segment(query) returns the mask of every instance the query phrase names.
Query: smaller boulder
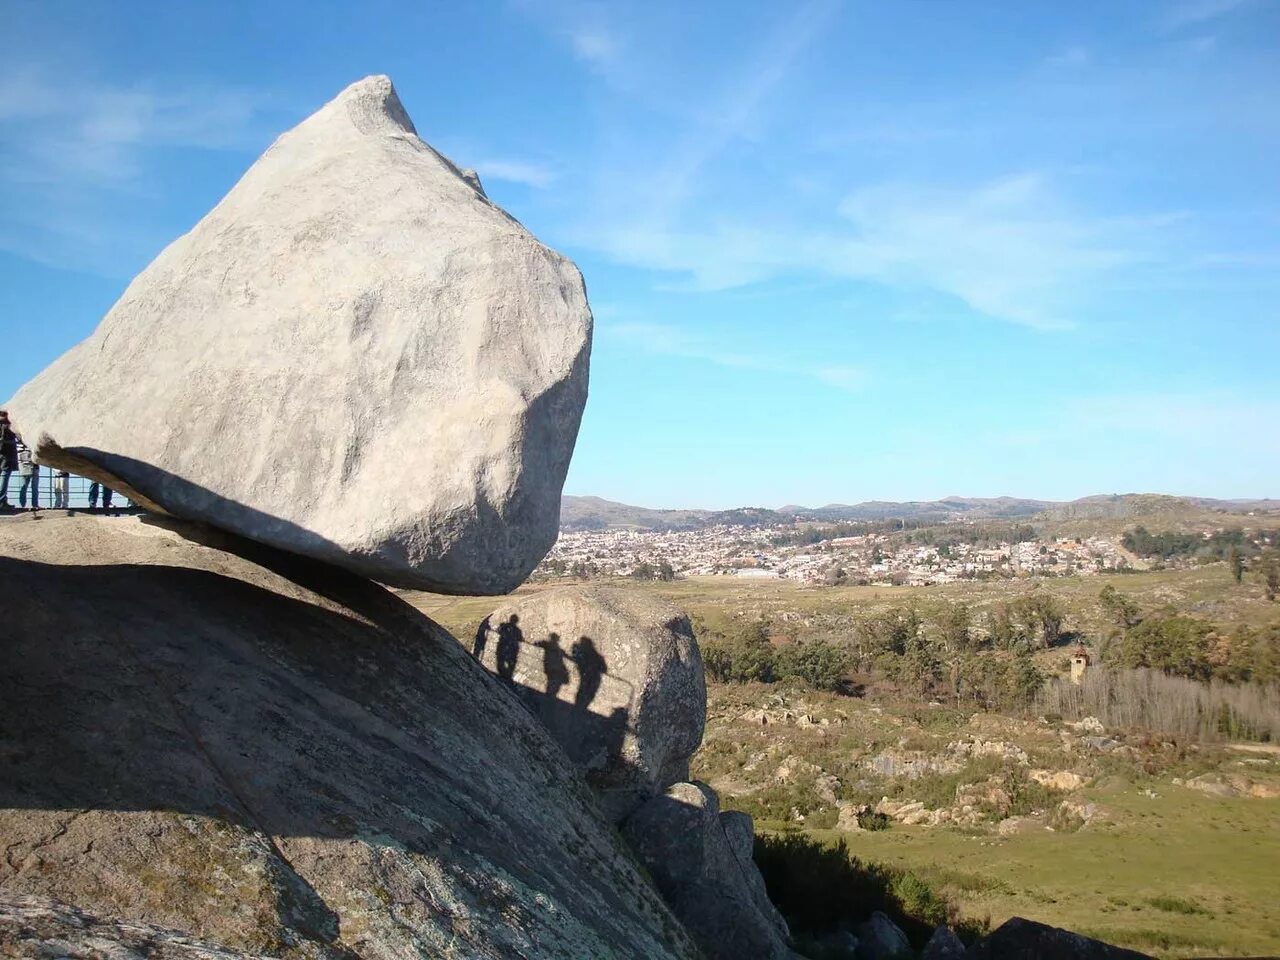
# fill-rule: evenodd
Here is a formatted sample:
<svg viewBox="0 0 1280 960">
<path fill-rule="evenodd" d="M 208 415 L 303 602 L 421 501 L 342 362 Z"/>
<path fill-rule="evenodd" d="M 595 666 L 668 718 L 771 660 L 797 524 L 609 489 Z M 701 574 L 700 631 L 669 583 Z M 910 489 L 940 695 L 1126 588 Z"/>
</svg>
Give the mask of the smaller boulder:
<svg viewBox="0 0 1280 960">
<path fill-rule="evenodd" d="M 880 911 L 875 911 L 868 920 L 857 927 L 858 945 L 857 955 L 858 960 L 905 960 L 914 956 L 914 952 L 906 935 L 887 915 Z"/>
<path fill-rule="evenodd" d="M 718 795 L 704 783 L 689 782 L 672 785 L 663 795 L 650 799 L 622 824 L 621 832 L 669 905 L 710 960 L 793 960 L 788 925 L 766 897 L 763 880 L 750 855 L 751 818 L 742 814 L 720 814 Z"/>
<path fill-rule="evenodd" d="M 953 930 L 944 925 L 940 925 L 935 930 L 921 955 L 921 960 L 961 960 L 965 953 L 965 947 Z"/>
<path fill-rule="evenodd" d="M 483 621 L 475 637 L 473 653 L 489 669 L 510 685 L 581 769 L 605 811 L 615 824 L 669 785 L 688 779 L 690 758 L 702 741 L 706 710 L 706 694 L 702 660 L 688 617 L 669 603 L 643 592 L 604 587 L 568 587 L 544 591 L 506 603 Z"/>
<path fill-rule="evenodd" d="M 1068 931 L 1018 917 L 1013 917 L 984 939 L 969 947 L 965 954 L 965 960 L 1153 960 L 1148 955 L 1111 945 Z"/>
</svg>

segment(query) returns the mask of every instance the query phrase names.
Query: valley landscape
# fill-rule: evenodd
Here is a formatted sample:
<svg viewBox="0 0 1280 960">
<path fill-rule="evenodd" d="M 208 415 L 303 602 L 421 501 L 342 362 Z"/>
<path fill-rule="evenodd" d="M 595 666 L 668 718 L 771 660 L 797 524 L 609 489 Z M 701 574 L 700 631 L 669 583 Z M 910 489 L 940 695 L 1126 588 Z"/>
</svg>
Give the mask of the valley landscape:
<svg viewBox="0 0 1280 960">
<path fill-rule="evenodd" d="M 881 504 L 823 510 L 650 511 L 584 498 L 565 498 L 561 539 L 520 596 L 580 582 L 607 582 L 669 600 L 690 613 L 710 673 L 706 735 L 691 770 L 720 792 L 724 806 L 751 813 L 764 837 L 795 839 L 887 873 L 880 886 L 902 926 L 923 932 L 946 920 L 976 932 L 1020 915 L 1162 957 L 1259 956 L 1274 952 L 1280 933 L 1273 893 L 1280 874 L 1280 607 L 1266 581 L 1280 532 L 1280 503 L 1145 496 L 1095 497 L 1069 504 L 1005 500 L 973 506 Z M 1161 686 L 1147 651 L 1124 635 L 1174 620 L 1202 631 L 1194 642 L 1202 663 L 1183 662 L 1178 685 Z M 494 600 L 404 594 L 413 604 L 463 638 L 469 637 Z M 949 573 L 936 544 L 975 538 L 1004 562 L 987 570 Z M 1054 637 L 1043 638 L 1043 621 L 1007 629 L 1007 612 L 1031 597 L 1053 607 Z M 787 576 L 797 550 L 858 573 L 844 578 Z M 1062 543 L 1092 543 L 1103 563 L 1041 562 Z M 904 628 L 926 639 L 926 649 L 889 651 L 883 635 Z M 1005 539 L 1014 523 L 1033 563 L 1021 568 Z M 879 548 L 882 570 L 854 566 L 864 540 Z M 1071 658 L 1084 650 L 1090 662 L 1079 687 L 1070 684 Z M 1160 551 L 1132 536 L 1136 529 L 1161 532 Z M 1021 660 L 1033 675 L 1020 687 L 1007 677 Z M 1244 570 L 1234 579 L 1228 544 L 1238 544 Z M 1119 677 L 1140 678 L 1145 686 L 1122 690 Z M 1233 702 L 1232 691 L 1256 695 L 1257 703 Z M 583 564 L 574 578 L 558 560 Z"/>
</svg>

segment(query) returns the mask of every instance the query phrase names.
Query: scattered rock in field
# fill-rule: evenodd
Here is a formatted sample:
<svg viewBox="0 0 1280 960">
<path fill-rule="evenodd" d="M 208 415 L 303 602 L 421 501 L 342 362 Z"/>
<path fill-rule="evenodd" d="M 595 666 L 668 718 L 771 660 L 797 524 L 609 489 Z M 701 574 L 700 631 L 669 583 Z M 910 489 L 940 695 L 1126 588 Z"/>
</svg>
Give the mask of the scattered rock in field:
<svg viewBox="0 0 1280 960">
<path fill-rule="evenodd" d="M 914 952 L 905 934 L 887 915 L 880 911 L 874 911 L 869 919 L 857 927 L 858 946 L 856 955 L 859 960 L 905 960 L 914 956 Z"/>
<path fill-rule="evenodd" d="M 919 752 L 905 753 L 894 750 L 885 750 L 876 756 L 864 761 L 863 766 L 870 771 L 885 777 L 904 777 L 908 779 L 915 779 L 934 774 L 951 774 L 959 771 L 963 765 L 953 758 L 929 756 Z"/>
<path fill-rule="evenodd" d="M 956 791 L 956 805 L 960 807 L 979 807 L 989 809 L 1001 817 L 1012 808 L 1012 799 L 998 779 L 990 779 L 980 783 L 959 785 Z"/>
<path fill-rule="evenodd" d="M 962 960 L 965 953 L 965 947 L 956 934 L 948 927 L 944 925 L 936 928 L 925 947 L 921 955 L 921 960 Z"/>
<path fill-rule="evenodd" d="M 660 795 L 669 785 L 688 779 L 689 760 L 703 739 L 707 698 L 701 658 L 688 617 L 667 602 L 645 593 L 601 586 L 547 589 L 506 603 L 486 618 L 476 639 L 480 661 L 501 678 L 505 678 L 585 774 L 609 816 L 617 823 L 650 797 Z"/>
<path fill-rule="evenodd" d="M 1005 741 L 990 741 L 977 738 L 971 740 L 959 741 L 948 744 L 948 751 L 956 756 L 966 758 L 995 757 L 1023 764 L 1028 763 L 1028 756 L 1025 750 L 1016 744 Z"/>
<path fill-rule="evenodd" d="M 1057 815 L 1060 820 L 1073 821 L 1079 821 L 1080 825 L 1085 826 L 1104 818 L 1105 814 L 1102 808 L 1094 802 L 1083 802 L 1071 800 L 1063 800 L 1057 808 Z"/>
<path fill-rule="evenodd" d="M 1013 816 L 1000 821 L 996 828 L 999 836 L 1007 837 L 1043 828 L 1043 824 L 1040 819 L 1029 816 Z"/>
<path fill-rule="evenodd" d="M 1280 785 L 1268 782 L 1259 782 L 1241 774 L 1233 773 L 1220 774 L 1210 772 L 1185 781 L 1173 780 L 1174 783 L 1212 795 L 1226 798 L 1244 796 L 1262 799 L 1271 799 L 1280 797 Z"/>
<path fill-rule="evenodd" d="M 869 812 L 869 808 L 865 805 L 843 802 L 838 805 L 838 815 L 836 829 L 848 832 L 861 832 L 864 830 L 859 818 Z"/>
<path fill-rule="evenodd" d="M 1239 790 L 1229 783 L 1225 782 L 1221 776 L 1211 773 L 1207 773 L 1185 781 L 1184 785 L 1189 788 L 1218 797 L 1234 797 L 1239 796 Z"/>
<path fill-rule="evenodd" d="M 1089 736 L 1081 738 L 1082 743 L 1092 749 L 1102 752 L 1111 752 L 1122 746 L 1120 741 L 1110 738 L 1102 736 Z"/>
<path fill-rule="evenodd" d="M 969 947 L 965 954 L 966 960 L 1153 960 L 1148 955 L 1117 947 L 1064 930 L 1021 918 L 1015 916 L 981 941 Z"/>
<path fill-rule="evenodd" d="M 622 833 L 669 905 L 711 960 L 737 960 L 748 957 L 764 960 L 792 960 L 786 923 L 769 902 L 758 897 L 764 885 L 751 859 L 742 860 L 745 845 L 742 822 L 721 819 L 717 794 L 703 783 L 677 783 L 662 795 L 649 800 L 621 825 Z"/>
<path fill-rule="evenodd" d="M 816 777 L 814 784 L 815 793 L 823 800 L 829 804 L 833 805 L 837 804 L 837 791 L 841 785 L 839 779 L 830 773 L 823 773 Z"/>
<path fill-rule="evenodd" d="M 193 229 L 169 245 L 130 285 L 90 337 L 57 360 L 5 405 L 41 462 L 99 480 L 144 506 L 328 562 L 386 584 L 452 593 L 502 594 L 520 585 L 556 540 L 562 487 L 586 398 L 592 321 L 581 276 L 573 264 L 538 241 L 417 135 L 387 77 L 359 80 L 273 144 Z"/>
<path fill-rule="evenodd" d="M 1051 789 L 1067 792 L 1079 789 L 1088 783 L 1089 779 L 1079 774 L 1069 771 L 1054 771 L 1036 769 L 1029 772 L 1028 776 L 1034 781 Z"/>
<path fill-rule="evenodd" d="M 822 772 L 819 766 L 794 755 L 789 755 L 780 764 L 774 774 L 773 780 L 780 783 L 793 783 L 803 779 L 809 779 L 815 777 Z"/>
<path fill-rule="evenodd" d="M 1089 716 L 1075 722 L 1069 722 L 1064 725 L 1071 728 L 1079 733 L 1100 736 L 1106 734 L 1106 728 L 1102 722 L 1095 717 Z"/>
</svg>

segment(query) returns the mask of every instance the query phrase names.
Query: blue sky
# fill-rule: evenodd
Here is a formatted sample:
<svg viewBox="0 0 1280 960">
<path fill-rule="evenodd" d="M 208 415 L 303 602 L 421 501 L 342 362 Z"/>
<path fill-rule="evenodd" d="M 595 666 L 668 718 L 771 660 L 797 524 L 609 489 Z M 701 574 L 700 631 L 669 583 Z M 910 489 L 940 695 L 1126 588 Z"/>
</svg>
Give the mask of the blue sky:
<svg viewBox="0 0 1280 960">
<path fill-rule="evenodd" d="M 566 490 L 655 506 L 732 506 L 1004 494 L 1062 499 L 1100 492 L 1152 491 L 1229 497 L 1280 495 L 1280 4 L 1277 0 L 1043 3 L 1003 2 L 609 3 L 533 2 L 327 4 L 318 2 L 124 5 L 0 0 L 0 395 L 5 396 L 93 328 L 132 276 L 217 201 L 272 139 L 362 75 L 389 73 L 424 139 L 481 175 L 491 196 L 582 268 L 597 320 L 590 400 Z"/>
</svg>

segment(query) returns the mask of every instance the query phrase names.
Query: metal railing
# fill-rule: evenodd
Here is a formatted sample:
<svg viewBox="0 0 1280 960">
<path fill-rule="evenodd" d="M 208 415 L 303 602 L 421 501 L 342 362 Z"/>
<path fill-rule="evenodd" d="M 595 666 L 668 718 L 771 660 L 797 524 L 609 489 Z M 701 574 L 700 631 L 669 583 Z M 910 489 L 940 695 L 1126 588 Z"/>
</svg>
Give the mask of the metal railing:
<svg viewBox="0 0 1280 960">
<path fill-rule="evenodd" d="M 63 478 L 46 466 L 40 466 L 26 492 L 25 510 L 31 510 L 35 492 L 34 504 L 40 509 L 57 509 L 86 510 L 91 508 L 90 493 L 94 481 L 77 475 L 70 475 Z M 15 469 L 9 477 L 4 496 L 7 503 L 0 511 L 8 513 L 25 509 L 19 496 L 25 479 Z M 113 491 L 110 504 L 111 512 L 122 511 L 133 512 L 137 507 L 118 491 Z M 96 500 L 96 507 L 100 512 L 104 507 L 104 487 L 99 483 Z M 65 497 L 59 495 L 61 483 L 65 483 Z"/>
</svg>

